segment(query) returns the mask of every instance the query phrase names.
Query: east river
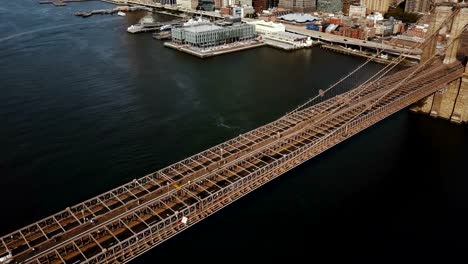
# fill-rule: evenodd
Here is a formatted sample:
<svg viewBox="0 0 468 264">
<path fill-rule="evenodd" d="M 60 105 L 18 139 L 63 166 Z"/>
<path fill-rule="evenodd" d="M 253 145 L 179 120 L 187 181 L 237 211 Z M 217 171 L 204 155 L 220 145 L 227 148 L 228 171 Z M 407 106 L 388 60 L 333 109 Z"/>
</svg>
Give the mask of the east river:
<svg viewBox="0 0 468 264">
<path fill-rule="evenodd" d="M 29 0 L 2 1 L 0 12 L 0 231 L 2 235 L 107 190 L 161 168 L 275 119 L 316 94 L 361 63 L 362 59 L 334 53 L 317 48 L 288 53 L 265 47 L 203 60 L 166 48 L 149 34 L 131 35 L 124 30 L 138 20 L 143 13 L 130 14 L 125 17 L 100 15 L 84 19 L 72 15 L 76 11 L 113 7 L 100 2 L 78 3 L 59 8 Z M 403 110 L 360 134 L 291 171 L 137 259 L 132 263 L 159 263 L 163 261 L 174 263 L 222 263 L 226 260 L 268 263 L 284 257 L 295 263 L 295 259 L 305 259 L 305 263 L 322 262 L 318 259 L 376 263 L 435 260 L 446 263 L 459 257 L 466 260 L 468 245 L 468 128 Z"/>
</svg>

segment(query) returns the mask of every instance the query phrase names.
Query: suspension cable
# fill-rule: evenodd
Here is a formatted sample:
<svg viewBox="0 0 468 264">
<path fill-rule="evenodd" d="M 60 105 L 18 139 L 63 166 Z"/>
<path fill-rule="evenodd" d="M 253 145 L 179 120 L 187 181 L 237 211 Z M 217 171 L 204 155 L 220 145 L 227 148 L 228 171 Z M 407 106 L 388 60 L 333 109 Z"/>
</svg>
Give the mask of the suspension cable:
<svg viewBox="0 0 468 264">
<path fill-rule="evenodd" d="M 330 86 L 326 89 L 322 91 L 321 89 L 319 93 L 319 94 L 302 104 L 298 106 L 290 112 L 285 115 L 293 114 L 305 108 L 318 98 L 323 98 L 329 91 L 337 86 L 346 80 L 351 77 L 357 72 L 365 66 L 376 59 L 384 50 L 384 48 L 376 53 L 375 57 L 370 58 L 366 60 L 366 61 L 346 75 Z M 416 47 L 410 47 L 408 50 L 407 48 L 408 54 L 413 51 Z M 421 16 L 416 23 L 418 23 L 423 20 L 426 16 Z M 434 5 L 429 12 L 430 13 L 435 9 Z M 403 53 L 405 52 L 399 54 L 401 55 L 397 58 L 400 58 Z M 444 24 L 445 22 L 441 23 Z"/>
</svg>

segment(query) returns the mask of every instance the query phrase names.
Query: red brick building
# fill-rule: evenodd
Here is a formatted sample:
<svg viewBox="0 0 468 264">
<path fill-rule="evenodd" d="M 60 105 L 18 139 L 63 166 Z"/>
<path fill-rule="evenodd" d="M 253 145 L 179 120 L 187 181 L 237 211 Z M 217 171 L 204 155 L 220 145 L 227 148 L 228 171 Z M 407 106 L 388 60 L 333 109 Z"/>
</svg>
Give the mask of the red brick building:
<svg viewBox="0 0 468 264">
<path fill-rule="evenodd" d="M 342 27 L 344 26 L 340 27 L 339 26 L 338 30 L 333 32 L 334 34 L 346 37 L 358 39 L 365 39 L 364 29 L 360 28 Z"/>
<path fill-rule="evenodd" d="M 266 10 L 270 7 L 268 5 L 269 1 L 267 0 L 252 0 L 252 5 L 257 13 L 264 11 L 262 10 Z"/>
</svg>

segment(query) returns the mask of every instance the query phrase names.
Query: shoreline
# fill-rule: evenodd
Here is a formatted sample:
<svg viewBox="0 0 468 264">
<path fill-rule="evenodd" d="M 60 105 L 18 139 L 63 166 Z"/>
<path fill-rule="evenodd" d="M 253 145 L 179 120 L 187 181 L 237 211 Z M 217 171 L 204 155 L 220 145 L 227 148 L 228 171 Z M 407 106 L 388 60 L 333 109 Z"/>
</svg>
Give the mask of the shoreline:
<svg viewBox="0 0 468 264">
<path fill-rule="evenodd" d="M 369 55 L 361 51 L 357 51 L 349 50 L 341 46 L 326 44 L 322 44 L 319 46 L 323 49 L 324 49 L 347 55 L 366 58 L 369 59 L 373 58 L 372 59 L 376 62 L 382 64 L 393 64 L 396 62 L 392 61 L 394 60 L 381 58 Z M 418 64 L 416 63 L 412 63 L 409 59 L 405 59 L 399 64 L 407 66 L 412 65 Z"/>
<path fill-rule="evenodd" d="M 152 10 L 150 12 L 158 14 L 182 18 L 187 17 L 186 10 L 180 10 L 176 8 L 168 8 L 163 5 L 154 3 L 150 4 L 139 3 L 135 1 L 128 1 L 125 3 L 113 0 L 45 0 L 38 3 L 41 4 L 51 4 L 55 6 L 62 6 L 69 2 L 75 3 L 97 1 L 114 5 L 116 5 L 116 10 L 120 6 L 138 6 L 145 7 Z M 248 49 L 260 46 L 267 46 L 280 49 L 287 51 L 292 51 L 303 48 L 305 47 L 297 47 L 291 44 L 287 45 L 288 47 L 279 46 L 272 43 L 262 43 L 258 45 L 242 45 L 241 47 L 222 49 L 216 51 L 204 52 L 198 51 L 171 43 L 167 41 L 164 45 L 171 48 L 202 58 L 210 57 Z M 372 58 L 375 62 L 383 64 L 390 64 L 394 63 L 392 60 L 380 58 L 367 54 L 363 51 L 352 51 L 338 45 L 339 42 L 335 42 L 332 40 L 327 40 L 336 44 L 323 43 L 314 43 L 313 46 L 319 45 L 324 49 L 343 54 L 353 56 L 363 57 L 368 59 Z M 299 30 L 296 26 L 291 26 L 289 25 L 286 30 L 287 31 L 306 36 L 317 37 L 312 34 L 321 34 L 325 35 L 324 33 L 310 32 L 302 32 L 303 29 Z M 116 11 L 108 13 L 101 11 L 105 10 L 91 10 L 93 11 L 79 12 L 75 14 L 85 17 L 95 14 L 108 14 L 115 13 Z M 401 63 L 404 65 L 414 65 L 418 63 L 407 59 L 406 59 Z M 174 11 L 182 13 L 182 14 L 173 13 Z M 197 13 L 195 9 L 192 13 Z M 271 40 L 271 42 L 275 42 L 275 40 Z M 317 36 L 320 38 L 323 36 Z"/>
</svg>

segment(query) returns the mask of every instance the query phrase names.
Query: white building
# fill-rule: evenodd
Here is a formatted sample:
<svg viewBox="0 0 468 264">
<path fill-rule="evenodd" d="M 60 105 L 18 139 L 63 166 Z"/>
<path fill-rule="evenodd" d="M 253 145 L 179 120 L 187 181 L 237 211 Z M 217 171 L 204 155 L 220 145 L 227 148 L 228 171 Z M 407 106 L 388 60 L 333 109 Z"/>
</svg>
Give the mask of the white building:
<svg viewBox="0 0 468 264">
<path fill-rule="evenodd" d="M 365 5 L 360 6 L 350 5 L 349 12 L 349 17 L 365 17 L 366 15 L 366 11 L 367 9 Z"/>
<path fill-rule="evenodd" d="M 280 23 L 276 23 L 272 22 L 273 21 L 268 22 L 261 20 L 258 20 L 249 22 L 246 23 L 255 25 L 255 27 L 257 34 L 269 34 L 281 32 L 285 32 L 285 27 L 284 25 Z"/>
<path fill-rule="evenodd" d="M 242 6 L 242 13 L 243 17 L 247 16 L 249 14 L 254 14 L 255 12 L 254 8 L 251 6 Z"/>
<path fill-rule="evenodd" d="M 252 0 L 239 0 L 238 3 L 240 6 L 252 6 Z"/>
<path fill-rule="evenodd" d="M 370 20 L 374 21 L 375 24 L 378 21 L 384 20 L 384 16 L 380 13 L 378 12 L 374 12 L 376 13 L 367 16 L 367 19 Z"/>
<path fill-rule="evenodd" d="M 176 0 L 177 6 L 179 6 L 183 8 L 190 9 L 192 8 L 192 5 L 191 0 Z"/>
</svg>

